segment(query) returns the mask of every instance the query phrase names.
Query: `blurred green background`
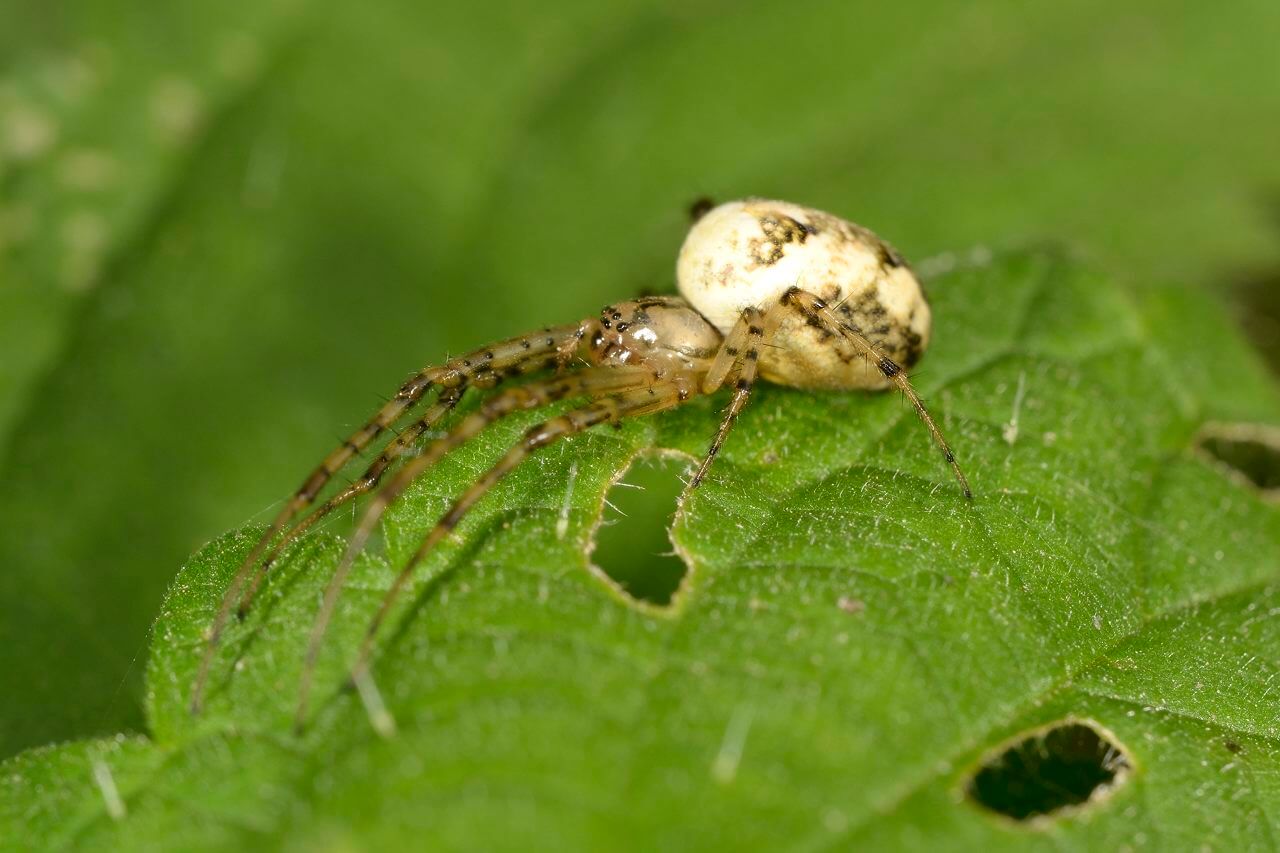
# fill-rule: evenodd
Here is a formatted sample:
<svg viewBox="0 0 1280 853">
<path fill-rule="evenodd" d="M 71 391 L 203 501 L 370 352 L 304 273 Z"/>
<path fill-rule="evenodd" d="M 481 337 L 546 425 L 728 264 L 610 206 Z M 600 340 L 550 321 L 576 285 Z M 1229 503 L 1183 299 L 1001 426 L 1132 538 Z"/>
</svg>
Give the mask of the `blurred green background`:
<svg viewBox="0 0 1280 853">
<path fill-rule="evenodd" d="M 620 296 L 669 287 L 688 203 L 697 197 L 779 196 L 832 210 L 875 228 L 916 261 L 947 250 L 1048 241 L 1068 245 L 1130 280 L 1202 285 L 1232 298 L 1258 340 L 1274 349 L 1280 262 L 1280 5 L 1271 0 L 1216 5 L 1184 1 L 1037 3 L 496 2 L 489 5 L 226 0 L 197 4 L 3 0 L 0 9 L 0 660 L 7 687 L 0 709 L 0 756 L 36 743 L 142 727 L 139 697 L 147 633 L 163 592 L 186 555 L 222 531 L 264 517 L 327 449 L 418 365 L 535 325 L 573 320 Z"/>
</svg>

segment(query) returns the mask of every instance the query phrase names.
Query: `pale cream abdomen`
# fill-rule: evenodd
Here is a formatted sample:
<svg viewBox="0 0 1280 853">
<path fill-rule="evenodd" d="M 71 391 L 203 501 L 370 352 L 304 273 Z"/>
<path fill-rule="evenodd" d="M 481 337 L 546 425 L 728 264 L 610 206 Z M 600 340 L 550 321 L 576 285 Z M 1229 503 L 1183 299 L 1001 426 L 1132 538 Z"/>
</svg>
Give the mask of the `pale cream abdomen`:
<svg viewBox="0 0 1280 853">
<path fill-rule="evenodd" d="M 827 213 L 786 202 L 752 199 L 723 204 L 706 213 L 690 230 L 677 260 L 677 281 L 682 296 L 725 335 L 746 307 L 768 309 L 791 287 L 798 287 L 825 300 L 843 321 L 853 326 L 903 367 L 912 368 L 930 342 L 931 315 L 924 293 L 908 265 L 890 246 L 868 230 Z M 855 352 L 795 315 L 784 319 L 771 346 L 760 355 L 760 375 L 773 382 L 806 389 L 877 389 L 886 387 L 891 380 Z"/>
</svg>

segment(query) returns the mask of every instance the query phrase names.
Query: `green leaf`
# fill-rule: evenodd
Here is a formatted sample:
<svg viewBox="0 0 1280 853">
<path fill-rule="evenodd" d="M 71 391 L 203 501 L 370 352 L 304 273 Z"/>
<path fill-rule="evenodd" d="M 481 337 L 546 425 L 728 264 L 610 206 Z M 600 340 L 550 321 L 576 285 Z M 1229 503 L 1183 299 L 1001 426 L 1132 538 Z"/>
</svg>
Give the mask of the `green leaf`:
<svg viewBox="0 0 1280 853">
<path fill-rule="evenodd" d="M 55 16 L 43 0 L 9 0 L 0 14 L 0 518 L 0 667 L 23 692 L 0 706 L 0 751 L 143 726 L 142 665 L 149 626 L 178 562 L 217 533 L 258 518 L 321 452 L 408 369 L 523 328 L 584 315 L 606 300 L 668 285 L 688 203 L 696 196 L 776 195 L 824 207 L 876 228 L 915 260 L 979 241 L 1059 240 L 1089 250 L 1122 277 L 1224 284 L 1280 264 L 1280 248 L 1265 202 L 1280 183 L 1280 88 L 1265 84 L 1280 75 L 1280 4 L 1248 0 L 1222 10 L 1193 0 L 1055 4 L 811 3 L 794 15 L 765 2 L 626 2 L 488 3 L 481 21 L 471 4 L 235 0 L 157 4 L 64 0 Z M 185 115 L 197 117 L 187 133 L 157 132 Z"/>
<path fill-rule="evenodd" d="M 413 844 L 474 849 L 612 849 L 780 847 L 1114 849 L 1136 845 L 1270 848 L 1280 792 L 1277 679 L 1280 537 L 1276 505 L 1193 447 L 1206 420 L 1280 424 L 1280 392 L 1210 300 L 1192 293 L 1124 290 L 1110 277 L 1043 254 L 1018 254 L 958 266 L 930 281 L 938 334 L 918 379 L 971 475 L 977 499 L 964 502 L 908 408 L 892 394 L 811 394 L 766 387 L 748 409 L 708 481 L 685 500 L 672 535 L 692 569 L 671 611 L 634 606 L 588 569 L 585 550 L 609 483 L 642 450 L 701 453 L 720 400 L 703 398 L 678 411 L 557 444 L 504 481 L 424 564 L 381 640 L 373 675 L 399 728 L 390 740 L 375 735 L 359 698 L 339 688 L 362 630 L 394 571 L 456 493 L 497 457 L 533 415 L 504 422 L 447 461 L 408 493 L 386 525 L 386 554 L 359 561 L 321 660 L 316 713 L 304 736 L 289 733 L 302 653 L 320 593 L 343 545 L 331 532 L 307 538 L 277 570 L 248 621 L 233 627 L 216 666 L 207 713 L 194 719 L 185 710 L 205 627 L 257 528 L 223 537 L 197 553 L 172 587 L 155 626 L 147 679 L 148 740 L 84 742 L 22 754 L 0 767 L 0 836 L 51 846 L 184 849 L 232 845 L 381 848 Z M 964 797 L 969 777 L 989 753 L 1028 731 L 1066 719 L 1090 720 L 1124 749 L 1132 769 L 1105 798 L 1025 826 L 991 814 Z M 106 775 L 124 808 L 109 816 Z"/>
</svg>

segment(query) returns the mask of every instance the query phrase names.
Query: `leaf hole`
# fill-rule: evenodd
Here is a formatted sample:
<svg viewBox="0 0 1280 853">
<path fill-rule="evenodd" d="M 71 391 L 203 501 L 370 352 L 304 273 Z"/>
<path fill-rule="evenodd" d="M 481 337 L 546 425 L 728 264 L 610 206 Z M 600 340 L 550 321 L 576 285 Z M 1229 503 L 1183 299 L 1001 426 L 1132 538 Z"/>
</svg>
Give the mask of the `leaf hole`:
<svg viewBox="0 0 1280 853">
<path fill-rule="evenodd" d="M 1196 445 L 1199 450 L 1259 490 L 1271 500 L 1280 500 L 1280 429 L 1260 424 L 1232 424 L 1215 423 L 1206 425 L 1200 432 Z"/>
<path fill-rule="evenodd" d="M 632 603 L 662 608 L 670 608 L 689 572 L 689 564 L 670 539 L 670 531 L 691 471 L 691 457 L 671 451 L 647 451 L 637 455 L 615 480 L 604 498 L 601 515 L 588 550 L 592 570 Z"/>
<path fill-rule="evenodd" d="M 1134 765 L 1127 752 L 1110 733 L 1091 721 L 1071 719 L 1057 722 L 1017 737 L 1001 746 L 984 760 L 967 784 L 965 794 L 984 808 L 1021 822 L 1060 817 L 1085 805 L 1101 801 L 1127 779 Z"/>
</svg>

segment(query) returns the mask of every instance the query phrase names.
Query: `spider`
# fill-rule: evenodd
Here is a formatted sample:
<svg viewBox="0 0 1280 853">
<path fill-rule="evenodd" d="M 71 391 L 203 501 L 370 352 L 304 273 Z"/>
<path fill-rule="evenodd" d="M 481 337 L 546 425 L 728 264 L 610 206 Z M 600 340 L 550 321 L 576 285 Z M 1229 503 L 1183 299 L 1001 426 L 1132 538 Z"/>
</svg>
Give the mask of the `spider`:
<svg viewBox="0 0 1280 853">
<path fill-rule="evenodd" d="M 506 340 L 418 372 L 367 422 L 327 456 L 286 503 L 241 564 L 206 635 L 206 647 L 192 692 L 192 713 L 200 711 L 217 644 L 233 611 L 243 618 L 270 567 L 288 544 L 337 508 L 365 493 L 374 493 L 328 586 L 311 630 L 299 691 L 296 723 L 304 725 L 316 659 L 349 571 L 389 506 L 440 459 L 506 415 L 574 398 L 585 404 L 530 427 L 510 450 L 456 499 L 395 578 L 370 623 L 351 669 L 352 682 L 365 678 L 374 641 L 392 605 L 422 558 L 454 529 L 481 497 L 538 449 L 593 427 L 671 409 L 728 385 L 732 393 L 709 450 L 689 484 L 692 490 L 703 480 L 759 378 L 800 389 L 836 390 L 897 388 L 913 405 L 969 500 L 973 495 L 950 447 L 906 376 L 928 346 L 932 316 L 922 288 L 902 256 L 869 230 L 830 214 L 787 202 L 749 199 L 715 206 L 700 203 L 676 264 L 679 296 L 651 296 L 608 305 L 595 317 Z M 414 422 L 386 446 L 359 478 L 308 514 L 324 487 L 372 442 L 433 393 L 435 397 Z M 447 432 L 412 455 L 419 438 L 451 411 L 468 388 L 491 389 L 511 378 L 539 372 L 552 374 L 493 393 Z M 387 471 L 405 457 L 406 461 L 377 492 Z"/>
</svg>

